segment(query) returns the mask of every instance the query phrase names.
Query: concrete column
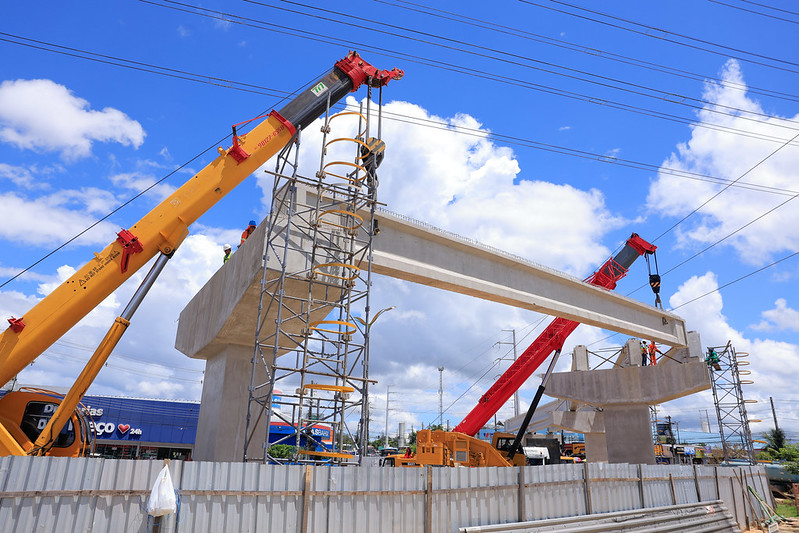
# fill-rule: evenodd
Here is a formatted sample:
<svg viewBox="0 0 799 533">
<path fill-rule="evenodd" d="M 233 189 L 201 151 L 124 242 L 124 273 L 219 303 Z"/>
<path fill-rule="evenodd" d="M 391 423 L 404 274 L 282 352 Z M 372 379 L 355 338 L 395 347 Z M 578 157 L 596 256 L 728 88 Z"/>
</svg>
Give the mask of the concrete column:
<svg viewBox="0 0 799 533">
<path fill-rule="evenodd" d="M 586 450 L 586 458 L 590 458 L 590 462 L 609 463 L 608 454 L 608 447 L 606 433 L 602 432 L 603 433 L 584 433 Z"/>
<path fill-rule="evenodd" d="M 251 377 L 251 361 L 254 348 L 228 344 L 219 353 L 207 359 L 205 371 L 199 420 L 194 452 L 194 459 L 200 461 L 242 461 L 249 394 L 248 389 Z M 255 429 L 257 437 L 255 441 L 262 442 L 265 429 L 263 418 Z M 260 458 L 261 450 L 254 450 Z M 261 382 L 265 381 L 265 377 L 261 376 Z"/>
<path fill-rule="evenodd" d="M 608 463 L 655 464 L 654 446 L 652 440 L 649 410 L 648 405 L 608 405 L 603 408 L 606 440 L 607 458 Z"/>
</svg>

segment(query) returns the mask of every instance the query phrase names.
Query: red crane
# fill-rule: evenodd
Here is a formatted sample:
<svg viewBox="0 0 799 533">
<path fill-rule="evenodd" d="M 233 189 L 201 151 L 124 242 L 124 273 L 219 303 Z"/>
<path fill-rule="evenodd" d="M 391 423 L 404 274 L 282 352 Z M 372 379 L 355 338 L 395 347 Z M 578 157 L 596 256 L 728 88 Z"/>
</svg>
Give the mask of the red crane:
<svg viewBox="0 0 799 533">
<path fill-rule="evenodd" d="M 556 318 L 550 324 L 485 394 L 481 398 L 477 406 L 453 430 L 473 437 L 484 426 L 511 396 L 553 352 L 560 352 L 566 339 L 578 326 L 579 322 L 562 318 Z M 584 281 L 612 291 L 619 280 L 625 276 L 629 268 L 640 255 L 654 254 L 657 247 L 647 242 L 634 232 L 626 242 L 623 249 Z M 539 389 L 530 411 L 534 411 L 545 385 L 544 381 Z M 655 289 L 653 277 L 657 277 L 657 286 L 659 290 L 659 276 L 650 274 L 650 285 Z M 522 434 L 533 413 L 528 411 L 528 415 L 523 425 Z"/>
</svg>

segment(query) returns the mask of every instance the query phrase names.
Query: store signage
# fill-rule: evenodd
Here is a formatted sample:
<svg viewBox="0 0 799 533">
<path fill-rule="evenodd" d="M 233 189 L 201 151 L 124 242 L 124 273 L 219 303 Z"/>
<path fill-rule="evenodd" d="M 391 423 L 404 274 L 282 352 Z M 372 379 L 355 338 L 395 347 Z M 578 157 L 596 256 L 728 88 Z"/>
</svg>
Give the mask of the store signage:
<svg viewBox="0 0 799 533">
<path fill-rule="evenodd" d="M 91 429 L 98 438 L 111 438 L 116 432 L 119 438 L 129 435 L 130 437 L 141 436 L 143 432 L 141 428 L 132 428 L 130 424 L 125 423 L 99 422 L 91 420 L 89 424 Z M 103 408 L 96 409 L 89 406 L 83 408 L 84 414 L 98 418 L 103 415 Z"/>
<path fill-rule="evenodd" d="M 102 437 L 106 435 L 113 435 L 117 431 L 122 435 L 127 433 L 131 436 L 138 436 L 142 435 L 142 430 L 139 428 L 133 428 L 128 424 L 115 424 L 111 422 L 98 422 L 90 424 L 97 437 Z"/>
</svg>

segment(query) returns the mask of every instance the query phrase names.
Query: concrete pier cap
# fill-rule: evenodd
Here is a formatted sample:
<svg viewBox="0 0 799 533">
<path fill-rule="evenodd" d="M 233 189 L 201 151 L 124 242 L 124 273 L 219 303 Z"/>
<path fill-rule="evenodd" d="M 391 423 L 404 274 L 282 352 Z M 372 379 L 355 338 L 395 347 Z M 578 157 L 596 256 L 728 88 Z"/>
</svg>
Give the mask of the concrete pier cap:
<svg viewBox="0 0 799 533">
<path fill-rule="evenodd" d="M 705 362 L 698 332 L 690 331 L 688 335 L 688 346 L 671 349 L 664 354 L 656 366 L 642 366 L 639 339 L 631 339 L 626 342 L 613 368 L 589 370 L 586 346 L 575 346 L 572 372 L 552 373 L 546 392 L 548 396 L 569 401 L 569 411 L 551 411 L 551 422 L 553 426 L 585 434 L 587 460 L 601 462 L 655 464 L 649 407 L 709 389 L 711 385 L 709 372 Z M 580 404 L 587 406 L 585 410 L 578 410 Z"/>
</svg>

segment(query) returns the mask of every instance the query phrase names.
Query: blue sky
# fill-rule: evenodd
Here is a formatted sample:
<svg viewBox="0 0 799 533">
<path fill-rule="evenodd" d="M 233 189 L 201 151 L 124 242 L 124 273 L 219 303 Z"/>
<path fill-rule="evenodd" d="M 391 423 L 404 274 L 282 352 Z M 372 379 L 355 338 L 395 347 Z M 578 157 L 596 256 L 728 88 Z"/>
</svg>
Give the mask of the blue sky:
<svg viewBox="0 0 799 533">
<path fill-rule="evenodd" d="M 634 231 L 658 245 L 664 304 L 683 316 L 707 346 L 732 343 L 750 354 L 753 383 L 745 388 L 757 432 L 772 428 L 768 398 L 773 396 L 781 426 L 799 440 L 799 395 L 794 374 L 799 360 L 799 258 L 799 211 L 791 200 L 799 191 L 797 143 L 799 106 L 796 13 L 786 1 L 566 2 L 548 0 L 495 2 L 437 2 L 433 9 L 401 0 L 342 2 L 185 2 L 119 2 L 48 3 L 33 13 L 27 4 L 8 4 L 0 31 L 0 276 L 1 284 L 102 218 L 98 225 L 0 289 L 0 313 L 18 316 L 176 187 L 211 160 L 232 125 L 279 106 L 284 95 L 303 87 L 353 48 L 379 68 L 402 67 L 407 75 L 384 90 L 386 157 L 380 172 L 380 197 L 387 208 L 572 274 L 586 277 Z M 385 384 L 392 385 L 392 432 L 399 420 L 417 426 L 437 417 L 438 365 L 444 365 L 446 419 L 455 425 L 507 364 L 494 361 L 507 355 L 508 329 L 516 328 L 521 351 L 543 327 L 537 315 L 380 277 L 372 290 L 377 308 L 398 306 L 380 319 L 372 346 L 375 410 L 385 405 Z M 173 349 L 178 313 L 221 263 L 221 244 L 235 241 L 249 218 L 262 219 L 268 209 L 268 178 L 257 172 L 198 221 L 90 392 L 199 399 L 203 366 Z M 57 386 L 68 385 L 134 289 L 127 284 L 21 374 L 21 382 Z M 699 428 L 700 411 L 713 408 L 709 392 L 660 406 L 685 429 Z M 564 349 L 581 342 L 594 349 L 622 345 L 624 336 L 580 326 Z M 651 304 L 644 261 L 637 262 L 617 290 Z M 319 159 L 311 133 L 301 158 L 308 169 Z M 104 219 L 148 186 L 169 175 L 165 181 Z M 539 382 L 535 377 L 521 392 L 528 402 Z M 376 414 L 373 428 L 381 430 L 382 416 Z"/>
</svg>

